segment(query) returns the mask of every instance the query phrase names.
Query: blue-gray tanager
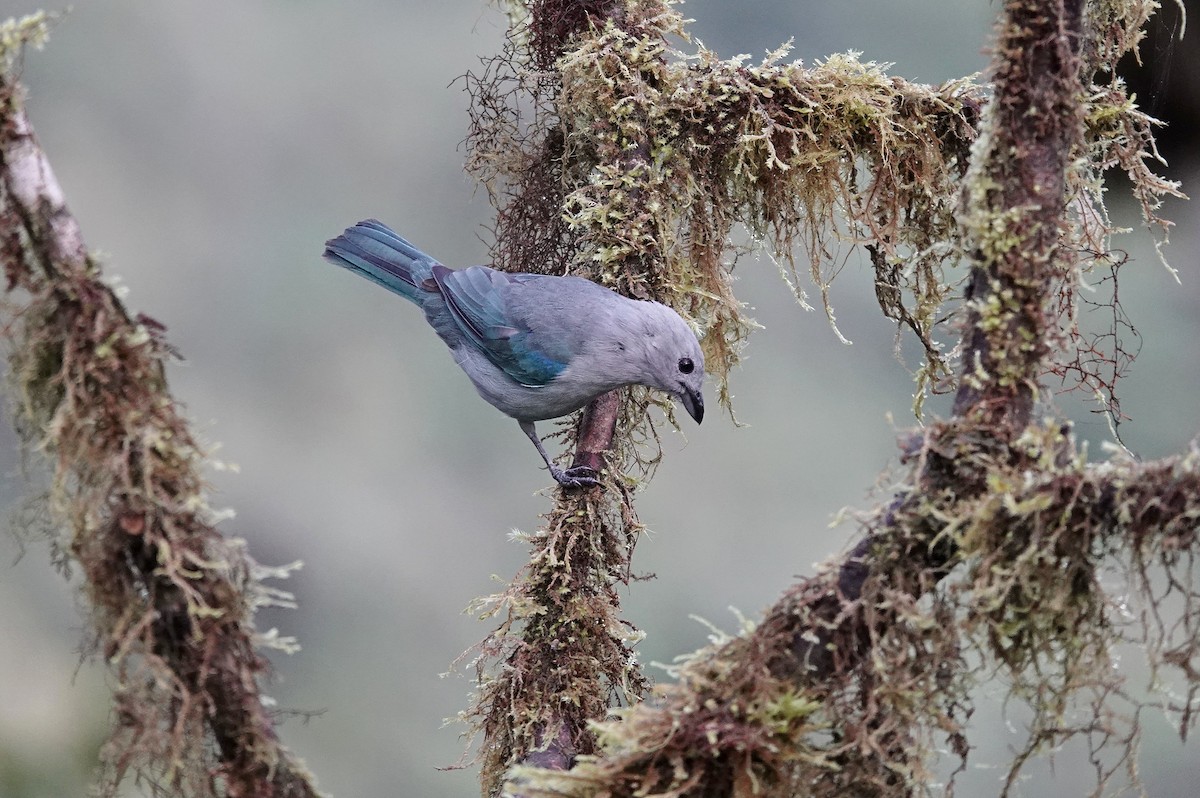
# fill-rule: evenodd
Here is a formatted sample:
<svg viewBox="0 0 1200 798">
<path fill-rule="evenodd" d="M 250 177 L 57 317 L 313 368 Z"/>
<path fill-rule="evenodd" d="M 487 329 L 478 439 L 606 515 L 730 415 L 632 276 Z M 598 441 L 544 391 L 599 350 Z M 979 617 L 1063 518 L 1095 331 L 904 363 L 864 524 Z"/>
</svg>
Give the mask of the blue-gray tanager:
<svg viewBox="0 0 1200 798">
<path fill-rule="evenodd" d="M 450 348 L 455 359 L 485 400 L 518 422 L 559 484 L 570 487 L 597 485 L 596 472 L 584 466 L 563 470 L 552 464 L 535 430 L 535 421 L 564 416 L 614 388 L 636 384 L 662 390 L 679 399 L 690 416 L 699 424 L 705 412 L 701 390 L 704 374 L 703 356 L 696 335 L 676 312 L 661 303 L 629 299 L 580 277 L 500 272 L 481 265 L 452 271 L 376 220 L 364 220 L 328 242 L 323 257 L 382 286 L 421 306 L 430 325 Z"/>
</svg>

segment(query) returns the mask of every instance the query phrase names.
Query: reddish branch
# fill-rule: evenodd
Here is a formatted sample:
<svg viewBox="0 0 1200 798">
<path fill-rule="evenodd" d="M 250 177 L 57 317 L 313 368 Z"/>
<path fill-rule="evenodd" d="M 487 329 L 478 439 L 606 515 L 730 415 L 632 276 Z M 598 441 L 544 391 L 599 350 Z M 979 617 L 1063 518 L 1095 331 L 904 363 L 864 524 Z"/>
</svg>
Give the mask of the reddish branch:
<svg viewBox="0 0 1200 798">
<path fill-rule="evenodd" d="M 611 447 L 620 408 L 620 392 L 614 391 L 603 395 L 592 401 L 585 409 L 580 425 L 572 467 L 587 466 L 598 473 L 608 466 L 606 454 Z"/>
</svg>

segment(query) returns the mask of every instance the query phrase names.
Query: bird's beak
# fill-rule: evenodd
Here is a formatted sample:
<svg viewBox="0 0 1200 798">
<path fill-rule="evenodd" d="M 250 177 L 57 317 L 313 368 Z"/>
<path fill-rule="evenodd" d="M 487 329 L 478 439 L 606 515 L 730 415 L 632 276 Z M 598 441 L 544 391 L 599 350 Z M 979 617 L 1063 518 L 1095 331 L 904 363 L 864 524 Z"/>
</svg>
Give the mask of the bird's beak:
<svg viewBox="0 0 1200 798">
<path fill-rule="evenodd" d="M 682 391 L 679 395 L 680 400 L 688 414 L 695 420 L 697 424 L 701 424 L 704 414 L 704 404 L 702 394 L 698 391 L 684 386 Z"/>
</svg>

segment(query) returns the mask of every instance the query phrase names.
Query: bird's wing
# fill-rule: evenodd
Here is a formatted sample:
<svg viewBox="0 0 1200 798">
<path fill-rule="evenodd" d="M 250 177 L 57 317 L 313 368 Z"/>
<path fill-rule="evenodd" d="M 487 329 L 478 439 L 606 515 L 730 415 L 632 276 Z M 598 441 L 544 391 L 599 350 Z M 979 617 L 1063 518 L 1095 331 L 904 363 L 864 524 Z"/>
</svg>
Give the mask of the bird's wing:
<svg viewBox="0 0 1200 798">
<path fill-rule="evenodd" d="M 457 325 L 466 337 L 486 355 L 490 361 L 520 384 L 530 387 L 543 387 L 565 370 L 571 358 L 569 342 L 549 336 L 536 334 L 526 317 L 519 317 L 510 312 L 506 299 L 507 292 L 520 278 L 479 266 L 455 271 L 439 265 L 433 267 L 433 276 Z"/>
</svg>

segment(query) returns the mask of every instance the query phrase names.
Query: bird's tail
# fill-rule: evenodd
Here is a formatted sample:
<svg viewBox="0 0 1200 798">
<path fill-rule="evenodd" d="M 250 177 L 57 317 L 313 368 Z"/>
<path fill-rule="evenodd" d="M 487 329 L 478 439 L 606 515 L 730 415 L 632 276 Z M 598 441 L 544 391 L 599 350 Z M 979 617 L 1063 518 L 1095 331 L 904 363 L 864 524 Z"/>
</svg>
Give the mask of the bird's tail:
<svg viewBox="0 0 1200 798">
<path fill-rule="evenodd" d="M 348 228 L 340 235 L 326 242 L 324 257 L 329 262 L 358 274 L 416 303 L 424 290 L 422 283 L 432 277 L 432 267 L 438 263 L 378 220 L 368 219 Z"/>
</svg>

